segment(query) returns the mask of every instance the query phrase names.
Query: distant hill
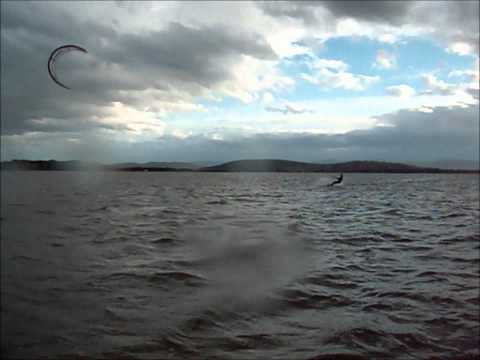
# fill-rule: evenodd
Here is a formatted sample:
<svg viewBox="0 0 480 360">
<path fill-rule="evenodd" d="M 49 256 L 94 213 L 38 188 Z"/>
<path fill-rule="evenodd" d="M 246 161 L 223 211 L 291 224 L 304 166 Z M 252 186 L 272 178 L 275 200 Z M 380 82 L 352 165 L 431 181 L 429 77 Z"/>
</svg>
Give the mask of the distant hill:
<svg viewBox="0 0 480 360">
<path fill-rule="evenodd" d="M 135 163 L 125 163 L 109 165 L 103 165 L 78 161 L 58 161 L 52 160 L 44 161 L 14 160 L 1 163 L 1 170 L 61 170 L 78 171 L 87 170 L 110 171 L 186 171 L 209 172 L 323 172 L 346 173 L 356 172 L 361 173 L 478 173 L 480 170 L 452 169 L 445 169 L 429 167 L 421 167 L 407 164 L 376 161 L 354 161 L 338 163 L 320 164 L 274 159 L 262 159 L 258 160 L 239 160 L 213 166 L 201 167 L 195 163 L 161 162 L 139 164 Z"/>
<path fill-rule="evenodd" d="M 399 163 L 395 163 L 375 161 L 353 161 L 340 163 L 326 164 L 318 164 L 292 161 L 271 159 L 263 159 L 259 160 L 244 160 L 234 161 L 219 165 L 202 168 L 196 171 L 215 172 L 340 172 L 348 173 L 351 172 L 391 173 L 443 173 L 466 172 L 476 172 L 471 170 L 458 170 L 421 167 Z"/>
<path fill-rule="evenodd" d="M 124 168 L 140 167 L 145 168 L 163 168 L 184 169 L 197 169 L 209 165 L 208 163 L 204 163 L 182 162 L 156 162 L 138 163 L 134 163 L 131 162 L 127 163 L 119 163 L 110 165 L 110 167 L 115 169 Z"/>
<path fill-rule="evenodd" d="M 222 164 L 202 168 L 198 171 L 219 172 L 306 172 L 306 171 L 310 172 L 315 171 L 319 168 L 318 164 L 284 160 L 270 159 L 262 159 L 260 160 L 241 160 L 233 161 Z"/>
<path fill-rule="evenodd" d="M 459 160 L 450 160 L 440 160 L 429 162 L 422 162 L 424 163 L 418 162 L 414 164 L 422 167 L 432 167 L 446 169 L 462 169 L 472 170 L 479 169 L 480 165 L 479 161 Z"/>
<path fill-rule="evenodd" d="M 78 160 L 64 161 L 49 160 L 45 161 L 41 160 L 12 160 L 12 161 L 1 162 L 1 170 L 7 170 L 56 171 L 70 171 L 93 170 L 118 171 L 178 171 L 185 170 L 190 171 L 206 165 L 204 164 L 191 163 L 181 162 L 150 162 L 141 164 L 135 163 L 123 163 L 108 165 L 103 165 L 98 163 L 77 161 Z"/>
<path fill-rule="evenodd" d="M 82 170 L 101 170 L 102 168 L 101 164 L 95 163 L 83 162 L 75 160 L 69 161 L 63 161 L 49 160 L 45 161 L 41 160 L 13 160 L 11 161 L 1 162 L 1 170 L 42 170 L 46 171 L 51 170 L 69 170 L 73 171 Z"/>
</svg>

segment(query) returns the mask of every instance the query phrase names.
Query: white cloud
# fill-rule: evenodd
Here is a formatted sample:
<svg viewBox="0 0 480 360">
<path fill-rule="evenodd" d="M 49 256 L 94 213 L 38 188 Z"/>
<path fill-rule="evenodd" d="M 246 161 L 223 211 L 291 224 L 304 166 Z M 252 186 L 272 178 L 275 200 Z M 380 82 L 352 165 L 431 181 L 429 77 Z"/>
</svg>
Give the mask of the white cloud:
<svg viewBox="0 0 480 360">
<path fill-rule="evenodd" d="M 262 99 L 262 103 L 266 105 L 268 105 L 274 102 L 274 96 L 269 92 L 265 92 L 263 95 Z"/>
<path fill-rule="evenodd" d="M 420 112 L 427 113 L 432 113 L 434 111 L 433 108 L 425 106 L 422 106 L 416 109 L 416 110 Z"/>
<path fill-rule="evenodd" d="M 478 90 L 480 87 L 479 63 L 478 56 L 475 61 L 472 69 L 458 70 L 451 71 L 448 75 L 449 78 L 460 78 L 466 80 L 470 82 L 463 84 L 468 89 L 474 90 Z"/>
<path fill-rule="evenodd" d="M 479 87 L 478 80 L 478 73 L 473 72 L 471 77 L 473 81 L 458 83 L 448 83 L 438 78 L 432 74 L 423 74 L 422 77 L 428 88 L 426 91 L 420 93 L 426 95 L 433 94 L 437 94 L 450 96 L 451 98 L 455 99 L 455 103 L 459 105 L 472 105 L 478 103 L 478 91 Z M 459 74 L 457 72 L 453 75 Z"/>
<path fill-rule="evenodd" d="M 111 114 L 100 119 L 101 122 L 107 124 L 120 126 L 124 126 L 127 130 L 127 134 L 131 136 L 141 136 L 142 138 L 160 136 L 165 134 L 166 124 L 162 121 L 153 113 L 149 111 L 140 111 L 134 108 L 119 102 L 114 102 L 109 109 L 110 113 Z"/>
<path fill-rule="evenodd" d="M 336 71 L 345 71 L 348 69 L 348 65 L 344 62 L 340 60 L 330 59 L 316 58 L 313 62 L 309 63 L 309 66 L 315 69 L 328 69 Z"/>
<path fill-rule="evenodd" d="M 365 90 L 369 86 L 379 81 L 381 77 L 377 76 L 371 76 L 360 74 L 355 74 L 348 71 L 349 66 L 344 61 L 333 59 L 326 59 L 314 57 L 308 61 L 307 64 L 312 70 L 310 74 L 302 73 L 300 77 L 309 82 L 320 86 L 324 89 L 339 88 L 348 90 L 359 91 Z"/>
<path fill-rule="evenodd" d="M 376 55 L 376 59 L 375 66 L 384 69 L 391 69 L 395 67 L 396 67 L 396 59 L 395 55 L 388 52 L 384 50 L 379 50 Z"/>
<path fill-rule="evenodd" d="M 449 84 L 437 78 L 435 75 L 431 74 L 423 74 L 421 77 L 428 87 L 430 92 L 442 94 L 447 95 L 451 95 L 455 93 L 457 87 L 453 84 Z"/>
<path fill-rule="evenodd" d="M 450 45 L 447 49 L 449 52 L 464 56 L 468 55 L 472 55 L 474 54 L 474 50 L 473 46 L 467 43 L 463 42 L 455 42 L 451 44 Z"/>
<path fill-rule="evenodd" d="M 380 35 L 379 38 L 380 41 L 389 44 L 393 44 L 397 42 L 398 41 L 398 37 L 396 35 L 389 33 L 385 33 L 387 34 Z"/>
<path fill-rule="evenodd" d="M 232 77 L 219 84 L 214 90 L 224 94 L 238 99 L 245 103 L 250 103 L 258 96 L 260 92 L 267 91 L 275 92 L 284 90 L 292 87 L 296 83 L 293 79 L 280 73 L 276 67 L 276 62 L 260 60 L 249 56 L 243 56 L 242 60 L 232 66 Z"/>
<path fill-rule="evenodd" d="M 454 77 L 468 77 L 472 79 L 474 79 L 477 75 L 479 73 L 473 70 L 453 70 L 455 71 L 451 71 L 448 75 L 449 78 Z"/>
<path fill-rule="evenodd" d="M 313 113 L 313 110 L 306 108 L 303 107 L 297 104 L 289 103 L 287 103 L 280 107 L 270 106 L 266 106 L 265 110 L 271 112 L 279 112 L 285 114 L 298 114 L 309 113 Z"/>
<path fill-rule="evenodd" d="M 364 37 L 372 40 L 376 40 L 383 43 L 392 44 L 396 43 L 402 39 L 428 32 L 416 25 L 405 24 L 398 26 L 394 26 L 387 24 L 374 23 L 363 21 L 359 21 L 352 18 L 348 18 L 346 19 L 337 19 L 335 31 L 326 35 L 330 38 L 339 37 Z"/>
<path fill-rule="evenodd" d="M 324 68 L 311 75 L 305 73 L 301 75 L 304 80 L 320 86 L 325 89 L 334 88 L 340 88 L 348 90 L 359 91 L 365 90 L 369 86 L 379 81 L 381 79 L 377 76 L 370 76 L 341 71 L 332 71 L 327 68 Z"/>
<path fill-rule="evenodd" d="M 403 84 L 400 85 L 390 86 L 386 88 L 387 93 L 394 96 L 405 97 L 410 97 L 415 95 L 415 89 L 407 85 Z"/>
</svg>

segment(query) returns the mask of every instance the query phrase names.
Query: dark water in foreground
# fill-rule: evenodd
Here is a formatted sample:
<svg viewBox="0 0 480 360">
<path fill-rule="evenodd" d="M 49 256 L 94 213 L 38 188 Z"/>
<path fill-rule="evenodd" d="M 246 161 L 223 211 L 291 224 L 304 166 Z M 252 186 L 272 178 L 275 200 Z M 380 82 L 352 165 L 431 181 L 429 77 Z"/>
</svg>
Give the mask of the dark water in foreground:
<svg viewBox="0 0 480 360">
<path fill-rule="evenodd" d="M 324 186 L 335 174 L 246 174 L 11 172 L 2 173 L 1 234 L 2 358 L 16 358 L 249 359 L 321 359 L 350 354 L 362 359 L 381 358 L 409 359 L 479 357 L 479 292 L 479 179 L 477 175 L 407 175 L 347 174 L 343 186 L 330 188 Z"/>
</svg>

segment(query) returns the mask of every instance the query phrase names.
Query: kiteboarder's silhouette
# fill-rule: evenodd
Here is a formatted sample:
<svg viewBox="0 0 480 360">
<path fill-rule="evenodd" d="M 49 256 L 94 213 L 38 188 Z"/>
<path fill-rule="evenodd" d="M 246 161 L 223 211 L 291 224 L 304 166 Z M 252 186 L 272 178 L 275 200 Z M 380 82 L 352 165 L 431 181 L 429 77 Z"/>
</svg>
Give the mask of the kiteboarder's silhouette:
<svg viewBox="0 0 480 360">
<path fill-rule="evenodd" d="M 343 172 L 336 180 L 329 184 L 329 186 L 333 186 L 333 185 L 341 183 L 343 180 Z"/>
</svg>

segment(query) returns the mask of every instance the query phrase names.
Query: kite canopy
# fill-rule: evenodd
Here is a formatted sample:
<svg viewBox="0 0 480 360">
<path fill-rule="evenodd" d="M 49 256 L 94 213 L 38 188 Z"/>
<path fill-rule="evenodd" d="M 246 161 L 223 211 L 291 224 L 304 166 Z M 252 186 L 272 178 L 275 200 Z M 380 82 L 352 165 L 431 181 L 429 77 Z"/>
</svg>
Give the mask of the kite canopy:
<svg viewBox="0 0 480 360">
<path fill-rule="evenodd" d="M 80 51 L 84 53 L 88 52 L 87 50 L 77 45 L 69 44 L 58 47 L 52 51 L 48 60 L 48 71 L 50 76 L 55 83 L 62 87 L 66 89 L 71 89 L 59 81 L 55 73 L 55 63 L 58 58 L 64 54 L 71 51 Z"/>
</svg>

